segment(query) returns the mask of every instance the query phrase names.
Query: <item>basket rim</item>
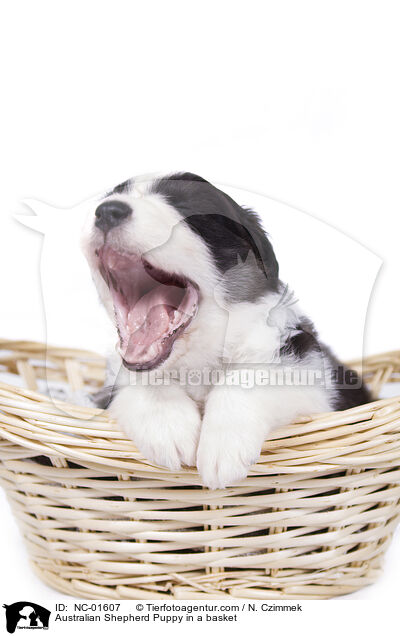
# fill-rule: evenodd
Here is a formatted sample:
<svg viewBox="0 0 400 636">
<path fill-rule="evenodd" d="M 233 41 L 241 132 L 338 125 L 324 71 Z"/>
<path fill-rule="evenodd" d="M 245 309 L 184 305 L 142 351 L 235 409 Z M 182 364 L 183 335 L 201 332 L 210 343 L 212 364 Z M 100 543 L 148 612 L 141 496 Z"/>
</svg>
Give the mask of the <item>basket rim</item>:
<svg viewBox="0 0 400 636">
<path fill-rule="evenodd" d="M 117 426 L 115 421 L 102 409 L 78 406 L 62 400 L 56 400 L 37 391 L 22 388 L 0 381 L 0 442 L 9 454 L 16 454 L 18 448 L 28 450 L 28 457 L 37 454 L 66 458 L 72 461 L 106 467 L 113 471 L 143 472 L 148 476 L 152 471 L 163 472 L 168 475 L 197 477 L 197 470 L 190 468 L 183 468 L 175 473 L 156 467 L 143 457 L 133 444 Z M 298 419 L 293 423 L 275 430 L 265 441 L 261 456 L 250 472 L 254 475 L 288 472 L 312 472 L 323 469 L 336 470 L 350 467 L 390 465 L 400 459 L 400 395 L 378 400 L 342 411 L 332 411 Z M 52 347 L 45 343 L 1 339 L 0 349 L 7 349 L 9 345 L 26 359 L 37 353 L 60 357 L 73 356 L 104 365 L 104 359 L 100 354 L 66 347 Z M 400 350 L 372 355 L 350 363 L 353 369 L 395 360 L 400 364 Z"/>
</svg>

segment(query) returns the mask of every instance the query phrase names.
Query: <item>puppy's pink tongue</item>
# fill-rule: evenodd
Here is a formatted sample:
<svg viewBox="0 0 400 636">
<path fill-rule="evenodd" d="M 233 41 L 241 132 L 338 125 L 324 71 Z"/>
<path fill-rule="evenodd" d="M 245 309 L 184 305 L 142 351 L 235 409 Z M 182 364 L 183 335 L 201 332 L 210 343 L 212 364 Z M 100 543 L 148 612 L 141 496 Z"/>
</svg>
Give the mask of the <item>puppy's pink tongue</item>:
<svg viewBox="0 0 400 636">
<path fill-rule="evenodd" d="M 124 357 L 128 362 L 132 362 L 143 359 L 152 359 L 156 354 L 155 343 L 168 334 L 174 315 L 174 309 L 179 303 L 173 288 L 168 288 L 160 287 L 152 290 L 142 297 L 129 312 L 127 318 L 127 332 L 124 344 L 123 342 Z"/>
</svg>

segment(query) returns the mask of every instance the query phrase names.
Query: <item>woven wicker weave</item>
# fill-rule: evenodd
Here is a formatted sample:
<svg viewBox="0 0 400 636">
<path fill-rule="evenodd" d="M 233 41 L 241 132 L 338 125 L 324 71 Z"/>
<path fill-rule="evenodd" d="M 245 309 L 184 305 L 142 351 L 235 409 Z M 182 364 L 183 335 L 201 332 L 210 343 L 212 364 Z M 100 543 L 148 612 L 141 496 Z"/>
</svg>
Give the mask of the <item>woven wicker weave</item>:
<svg viewBox="0 0 400 636">
<path fill-rule="evenodd" d="M 242 485 L 214 492 L 201 487 L 195 468 L 173 473 L 149 464 L 103 411 L 56 403 L 36 390 L 47 372 L 49 380 L 67 382 L 75 389 L 100 386 L 105 368 L 101 357 L 82 351 L 52 348 L 37 343 L 0 341 L 0 363 L 5 371 L 22 378 L 27 390 L 0 383 L 0 478 L 27 544 L 35 572 L 49 585 L 77 597 L 116 599 L 182 599 L 242 597 L 255 599 L 324 598 L 351 592 L 375 580 L 380 570 L 382 558 L 398 520 L 400 507 L 400 398 L 385 399 L 346 411 L 321 415 L 278 430 L 265 444 L 260 459 Z M 364 376 L 377 396 L 383 383 L 400 380 L 400 352 L 371 357 L 364 362 Z M 40 455 L 51 459 L 47 466 L 32 459 Z"/>
</svg>

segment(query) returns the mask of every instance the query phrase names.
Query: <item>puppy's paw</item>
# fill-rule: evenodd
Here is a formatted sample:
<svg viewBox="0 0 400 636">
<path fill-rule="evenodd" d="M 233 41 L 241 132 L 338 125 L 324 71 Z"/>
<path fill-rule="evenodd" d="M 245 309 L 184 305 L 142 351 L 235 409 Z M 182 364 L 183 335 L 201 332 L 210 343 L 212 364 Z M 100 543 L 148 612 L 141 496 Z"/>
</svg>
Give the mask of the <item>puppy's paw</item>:
<svg viewBox="0 0 400 636">
<path fill-rule="evenodd" d="M 133 441 L 144 457 L 154 464 L 165 467 L 173 471 L 179 470 L 182 464 L 189 466 L 194 466 L 196 461 L 196 452 L 200 434 L 201 418 L 196 405 L 187 395 L 181 395 L 176 399 L 160 400 L 156 398 L 150 399 L 135 399 L 134 389 L 130 388 L 121 390 L 110 406 L 110 411 L 126 434 Z"/>
<path fill-rule="evenodd" d="M 197 467 L 203 484 L 211 489 L 223 488 L 239 483 L 245 479 L 251 466 L 257 462 L 260 454 L 262 442 L 248 438 L 244 435 L 227 427 L 205 426 L 202 431 L 197 454 Z"/>
<path fill-rule="evenodd" d="M 196 453 L 200 432 L 201 419 L 195 406 L 191 407 L 187 402 L 186 404 L 174 407 L 168 406 L 163 414 L 158 414 L 147 413 L 143 419 L 144 428 L 138 431 L 136 427 L 128 427 L 126 431 L 128 435 L 132 436 L 142 454 L 152 463 L 176 471 L 180 469 L 182 464 L 189 466 L 194 466 L 196 462 Z"/>
</svg>

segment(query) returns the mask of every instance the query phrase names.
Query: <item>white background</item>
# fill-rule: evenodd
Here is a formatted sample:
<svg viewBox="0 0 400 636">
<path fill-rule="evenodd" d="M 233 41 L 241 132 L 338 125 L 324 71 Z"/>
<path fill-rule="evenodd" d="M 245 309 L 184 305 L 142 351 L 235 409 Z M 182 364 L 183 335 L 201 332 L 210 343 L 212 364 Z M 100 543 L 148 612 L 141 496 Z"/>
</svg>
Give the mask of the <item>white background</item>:
<svg viewBox="0 0 400 636">
<path fill-rule="evenodd" d="M 398 348 L 399 285 L 398 223 L 400 202 L 399 176 L 400 172 L 399 5 L 394 1 L 365 1 L 200 2 L 44 2 L 9 3 L 2 14 L 0 54 L 3 63 L 1 82 L 1 206 L 0 210 L 1 337 L 42 340 L 47 336 L 39 266 L 42 236 L 12 220 L 23 198 L 36 198 L 67 209 L 133 175 L 162 170 L 184 169 L 196 172 L 216 183 L 240 189 L 241 204 L 259 201 L 267 229 L 271 207 L 276 250 L 285 274 L 296 276 L 296 287 L 326 338 L 343 357 L 354 357 L 361 347 L 365 306 L 378 266 L 383 263 L 372 295 L 365 332 L 364 349 L 368 354 Z M 10 598 L 63 598 L 33 577 L 16 528 L 2 497 L 0 556 L 3 573 L 0 580 L 0 592 Z M 353 598 L 394 599 L 400 579 L 400 537 L 390 550 L 385 574 L 379 583 L 356 594 Z M 85 314 L 73 304 L 65 309 L 63 328 L 53 333 L 64 340 L 84 338 L 84 331 L 67 331 L 71 312 L 86 329 Z M 318 221 L 279 225 L 279 209 L 292 216 L 294 207 L 341 231 L 326 233 Z M 336 238 L 342 233 L 368 249 L 336 249 Z M 65 283 L 66 266 L 59 257 L 55 273 L 60 272 L 59 291 Z M 261 195 L 273 198 L 269 204 Z"/>
</svg>

